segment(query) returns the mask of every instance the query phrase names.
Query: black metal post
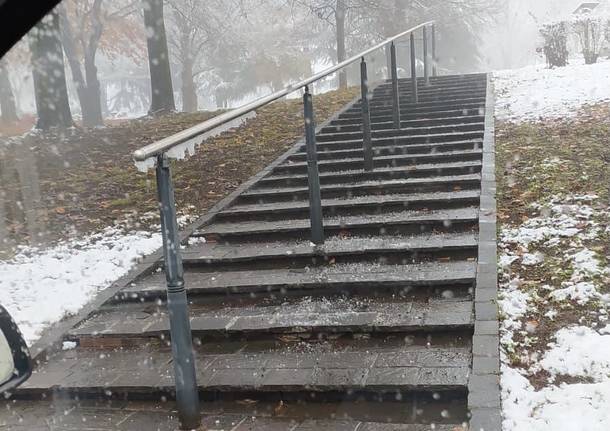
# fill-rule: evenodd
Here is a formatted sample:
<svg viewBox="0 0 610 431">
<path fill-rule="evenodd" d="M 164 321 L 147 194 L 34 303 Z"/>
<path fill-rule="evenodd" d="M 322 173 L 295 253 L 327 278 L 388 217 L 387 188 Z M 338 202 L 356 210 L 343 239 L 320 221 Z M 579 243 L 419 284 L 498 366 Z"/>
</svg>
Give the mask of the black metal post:
<svg viewBox="0 0 610 431">
<path fill-rule="evenodd" d="M 324 244 L 323 216 L 322 210 L 320 184 L 317 160 L 317 155 L 315 131 L 315 123 L 312 96 L 309 91 L 309 87 L 306 86 L 303 98 L 304 106 L 305 132 L 308 170 L 309 199 L 310 209 L 311 235 L 311 240 L 314 244 L 319 245 Z"/>
<path fill-rule="evenodd" d="M 423 46 L 424 68 L 424 77 L 425 85 L 428 86 L 430 85 L 429 68 L 430 58 L 429 60 L 428 43 L 428 31 L 427 26 L 423 26 Z"/>
<path fill-rule="evenodd" d="M 363 56 L 361 63 L 361 86 L 362 108 L 362 121 L 363 141 L 364 163 L 364 169 L 367 171 L 372 171 L 374 167 L 371 131 L 371 122 L 369 98 L 369 91 L 367 65 Z"/>
<path fill-rule="evenodd" d="M 160 210 L 165 269 L 167 286 L 167 302 L 170 324 L 171 343 L 175 376 L 176 396 L 179 419 L 182 429 L 195 429 L 201 426 L 199 407 L 199 401 L 188 309 L 187 297 L 184 282 L 182 261 L 180 253 L 180 242 L 177 223 L 174 195 L 169 162 L 167 155 L 158 155 L 156 173 L 158 197 Z"/>
<path fill-rule="evenodd" d="M 400 115 L 399 89 L 396 50 L 395 44 L 392 42 L 390 47 L 391 63 L 392 91 L 393 89 L 393 125 L 395 129 L 400 129 L 400 124 L 401 120 Z"/>
<path fill-rule="evenodd" d="M 411 73 L 412 87 L 412 99 L 414 103 L 418 103 L 418 97 L 417 74 L 416 56 L 415 43 L 415 38 L 413 33 L 411 33 L 410 38 Z"/>
<path fill-rule="evenodd" d="M 436 46 L 436 29 L 435 24 L 432 24 L 431 29 L 432 59 L 432 74 L 435 78 L 437 75 L 437 67 Z"/>
</svg>

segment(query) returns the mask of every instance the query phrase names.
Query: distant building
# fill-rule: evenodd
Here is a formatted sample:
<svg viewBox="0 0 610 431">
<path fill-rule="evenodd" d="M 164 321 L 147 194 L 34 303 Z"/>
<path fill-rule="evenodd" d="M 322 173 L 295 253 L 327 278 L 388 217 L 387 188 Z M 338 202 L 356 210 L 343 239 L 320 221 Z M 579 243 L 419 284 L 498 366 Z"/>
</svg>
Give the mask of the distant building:
<svg viewBox="0 0 610 431">
<path fill-rule="evenodd" d="M 587 13 L 591 13 L 600 6 L 600 2 L 585 2 L 587 3 L 582 3 L 573 13 L 574 15 L 578 15 Z"/>
</svg>

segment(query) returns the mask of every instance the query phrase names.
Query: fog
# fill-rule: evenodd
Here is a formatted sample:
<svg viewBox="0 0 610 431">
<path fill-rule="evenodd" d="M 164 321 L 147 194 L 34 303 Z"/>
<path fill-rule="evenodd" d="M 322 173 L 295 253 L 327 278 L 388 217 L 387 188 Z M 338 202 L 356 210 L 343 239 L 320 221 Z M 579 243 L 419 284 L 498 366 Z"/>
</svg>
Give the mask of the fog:
<svg viewBox="0 0 610 431">
<path fill-rule="evenodd" d="M 287 0 L 208 2 L 204 5 L 188 0 L 173 0 L 165 3 L 164 16 L 174 93 L 178 110 L 189 111 L 237 106 L 324 68 L 407 27 L 429 19 L 437 19 L 439 36 L 438 59 L 446 73 L 515 68 L 545 61 L 536 51 L 540 47 L 539 28 L 542 23 L 571 14 L 582 3 L 577 0 L 495 0 L 453 1 L 445 3 L 437 0 L 419 3 L 353 0 L 345 2 L 345 12 L 336 8 L 341 2 L 326 0 Z M 127 0 L 85 1 L 79 2 L 65 0 L 58 8 L 65 55 L 64 65 L 71 111 L 78 117 L 82 115 L 79 91 L 94 74 L 84 60 L 93 55 L 100 88 L 103 117 L 107 119 L 137 118 L 146 115 L 150 109 L 150 81 L 146 58 L 146 35 L 141 8 Z M 29 46 L 25 37 L 2 61 L 7 67 L 19 117 L 35 116 L 36 111 Z M 337 49 L 337 16 L 343 26 L 345 50 Z M 408 46 L 398 56 L 407 75 Z M 86 41 L 99 31 L 99 40 L 95 47 Z M 337 83 L 327 82 L 317 91 L 328 91 Z M 92 20 L 88 13 L 98 7 L 99 20 Z M 350 73 L 350 84 L 357 84 L 357 72 Z M 184 99 L 184 94 L 192 94 L 196 97 Z M 99 22 L 101 29 L 93 29 Z"/>
</svg>

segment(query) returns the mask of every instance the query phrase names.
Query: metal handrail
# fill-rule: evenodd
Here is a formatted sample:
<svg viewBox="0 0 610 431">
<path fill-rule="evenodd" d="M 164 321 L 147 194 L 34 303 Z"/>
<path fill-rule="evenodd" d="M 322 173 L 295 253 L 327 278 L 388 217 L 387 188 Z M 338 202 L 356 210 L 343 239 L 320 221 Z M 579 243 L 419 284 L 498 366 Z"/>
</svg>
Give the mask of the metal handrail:
<svg viewBox="0 0 610 431">
<path fill-rule="evenodd" d="M 152 158 L 156 159 L 156 175 L 163 244 L 164 265 L 167 288 L 167 305 L 169 313 L 171 341 L 175 375 L 177 410 L 182 429 L 199 428 L 200 423 L 198 390 L 186 291 L 181 253 L 169 151 L 175 147 L 201 135 L 213 133 L 221 126 L 304 87 L 303 106 L 311 230 L 311 242 L 317 245 L 324 244 L 325 238 L 323 212 L 317 154 L 315 121 L 312 96 L 309 85 L 360 60 L 361 92 L 363 166 L 365 171 L 374 171 L 373 145 L 371 127 L 371 107 L 369 103 L 369 86 L 365 56 L 389 44 L 392 91 L 393 128 L 400 130 L 402 125 L 397 63 L 396 45 L 394 41 L 410 33 L 411 86 L 411 103 L 418 103 L 418 81 L 416 64 L 415 31 L 423 28 L 424 74 L 424 85 L 430 85 L 428 66 L 433 63 L 432 73 L 436 76 L 434 22 L 430 21 L 419 25 L 392 37 L 342 62 L 291 86 L 216 117 L 137 150 L 133 155 L 135 160 L 141 162 Z M 432 29 L 432 60 L 429 55 L 427 26 Z"/>
<path fill-rule="evenodd" d="M 435 24 L 435 21 L 428 21 L 387 39 L 380 43 L 342 62 L 297 83 L 286 87 L 270 95 L 258 99 L 241 107 L 222 114 L 177 133 L 173 135 L 155 142 L 135 151 L 132 157 L 137 161 L 144 161 L 152 157 L 158 156 L 179 145 L 204 133 L 211 131 L 240 117 L 311 84 L 336 72 L 358 61 L 365 56 L 405 36 L 418 30 Z"/>
</svg>

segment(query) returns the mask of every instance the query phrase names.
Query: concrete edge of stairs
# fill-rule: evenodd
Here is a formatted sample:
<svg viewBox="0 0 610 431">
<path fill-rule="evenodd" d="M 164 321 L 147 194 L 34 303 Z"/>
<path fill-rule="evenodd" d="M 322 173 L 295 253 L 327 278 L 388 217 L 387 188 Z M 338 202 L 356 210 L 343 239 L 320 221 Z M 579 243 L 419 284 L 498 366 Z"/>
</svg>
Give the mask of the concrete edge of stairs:
<svg viewBox="0 0 610 431">
<path fill-rule="evenodd" d="M 493 430 L 502 430 L 500 379 L 499 335 L 497 275 L 496 208 L 495 141 L 495 126 L 494 121 L 495 102 L 493 81 L 490 73 L 487 78 L 487 89 L 483 151 L 483 159 L 479 224 L 479 243 L 477 275 L 475 293 L 475 329 L 473 337 L 473 364 L 469 384 L 468 406 L 471 414 L 470 431 Z"/>
<path fill-rule="evenodd" d="M 30 352 L 34 361 L 43 360 L 46 356 L 46 352 L 52 349 L 61 348 L 61 343 L 65 334 L 72 328 L 87 318 L 97 310 L 105 303 L 112 299 L 119 291 L 128 286 L 136 279 L 144 275 L 157 265 L 158 261 L 163 258 L 163 251 L 162 247 L 137 264 L 125 275 L 114 282 L 111 286 L 101 291 L 77 313 L 48 327 L 41 336 L 30 348 Z M 250 188 L 257 182 L 269 174 L 278 166 L 285 162 L 289 157 L 298 152 L 305 143 L 305 137 L 302 136 L 284 153 L 238 187 L 231 193 L 217 203 L 198 219 L 180 232 L 180 237 L 182 242 L 186 241 L 195 231 L 213 222 L 218 213 L 229 207 L 242 193 Z M 359 94 L 342 108 L 336 112 L 325 121 L 316 124 L 316 134 L 320 133 L 323 128 L 327 127 L 335 120 L 359 102 L 360 96 Z M 372 90 L 383 83 L 383 82 L 375 84 Z"/>
</svg>

